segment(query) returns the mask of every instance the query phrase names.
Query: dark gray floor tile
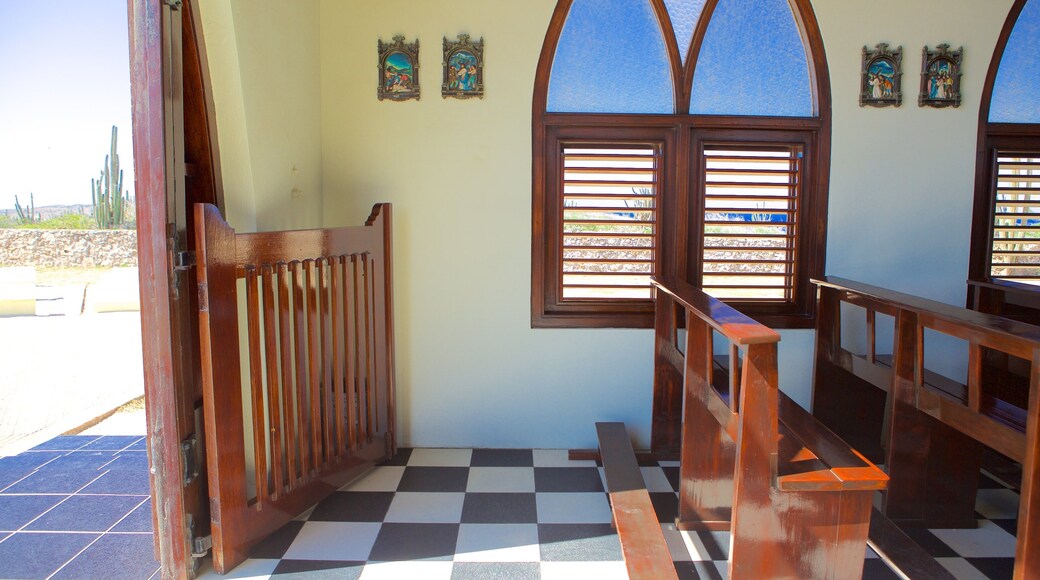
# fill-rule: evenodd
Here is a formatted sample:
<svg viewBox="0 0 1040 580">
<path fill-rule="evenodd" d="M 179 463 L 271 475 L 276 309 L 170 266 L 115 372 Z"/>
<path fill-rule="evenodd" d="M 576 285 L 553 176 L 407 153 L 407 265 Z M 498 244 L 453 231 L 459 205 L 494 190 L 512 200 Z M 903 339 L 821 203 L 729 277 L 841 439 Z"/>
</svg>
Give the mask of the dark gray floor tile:
<svg viewBox="0 0 1040 580">
<path fill-rule="evenodd" d="M 649 495 L 659 522 L 664 523 L 674 523 L 678 515 L 678 497 L 675 493 L 665 492 L 651 492 Z"/>
<path fill-rule="evenodd" d="M 467 484 L 469 471 L 469 467 L 406 467 L 397 491 L 408 492 L 465 492 Z"/>
<path fill-rule="evenodd" d="M 149 499 L 136 508 L 115 526 L 111 531 L 116 532 L 128 532 L 149 533 L 153 532 L 153 524 L 152 517 L 151 500 Z"/>
<path fill-rule="evenodd" d="M 672 486 L 673 490 L 677 492 L 679 491 L 680 474 L 680 468 L 671 466 L 667 467 L 661 467 L 662 470 L 667 479 Z"/>
<path fill-rule="evenodd" d="M 865 559 L 862 580 L 899 580 L 900 576 L 891 570 L 891 569 L 883 560 L 879 559 Z"/>
<path fill-rule="evenodd" d="M 276 567 L 271 577 L 280 580 L 355 580 L 359 578 L 364 569 L 365 562 L 340 561 L 302 560 L 282 560 Z"/>
<path fill-rule="evenodd" d="M 701 542 L 704 546 L 708 556 L 712 560 L 728 560 L 729 556 L 730 537 L 728 532 L 696 531 L 698 532 L 690 532 L 696 534 Z"/>
<path fill-rule="evenodd" d="M 77 436 L 59 436 L 32 448 L 32 451 L 72 451 L 80 448 L 98 439 L 98 436 L 85 436 L 79 435 Z"/>
<path fill-rule="evenodd" d="M 306 522 L 298 521 L 290 521 L 253 547 L 249 553 L 249 558 L 264 559 L 278 559 L 282 558 L 303 527 Z"/>
<path fill-rule="evenodd" d="M 675 569 L 679 580 L 722 580 L 722 576 L 714 562 L 710 561 L 678 562 L 674 562 Z"/>
<path fill-rule="evenodd" d="M 91 580 L 105 578 L 117 578 L 129 580 L 145 580 L 151 577 L 159 567 L 159 562 L 154 559 L 154 547 L 152 534 L 105 534 L 81 554 L 77 556 L 54 576 L 54 580 Z"/>
<path fill-rule="evenodd" d="M 384 519 L 394 498 L 394 492 L 362 492 L 340 491 L 332 494 L 317 505 L 308 520 L 313 521 L 359 522 L 380 522 Z"/>
<path fill-rule="evenodd" d="M 98 534 L 61 534 L 41 533 L 35 534 L 17 533 L 0 543 L 0 578 L 45 578 L 53 573 L 99 536 Z"/>
<path fill-rule="evenodd" d="M 14 532 L 69 496 L 55 495 L 0 495 L 0 531 Z"/>
<path fill-rule="evenodd" d="M 541 557 L 542 561 L 618 561 L 623 560 L 619 539 L 615 530 L 608 524 L 539 524 L 538 529 Z"/>
<path fill-rule="evenodd" d="M 536 492 L 603 492 L 604 490 L 598 469 L 590 467 L 534 467 L 535 486 Z"/>
<path fill-rule="evenodd" d="M 991 580 L 1001 580 L 1013 578 L 1014 566 L 1014 558 L 966 558 L 967 561 L 984 574 Z"/>
<path fill-rule="evenodd" d="M 150 495 L 149 471 L 145 468 L 130 470 L 109 470 L 98 479 L 80 491 L 81 494 L 112 494 L 135 495 Z M 107 471 L 103 468 L 102 472 Z"/>
<path fill-rule="evenodd" d="M 26 527 L 26 530 L 41 531 L 76 531 L 99 532 L 106 531 L 134 509 L 145 498 L 137 496 L 73 496 L 68 499 Z"/>
<path fill-rule="evenodd" d="M 533 452 L 529 449 L 474 449 L 472 453 L 471 467 L 533 467 Z"/>
<path fill-rule="evenodd" d="M 467 493 L 464 500 L 461 523 L 537 523 L 537 514 L 536 495 L 532 493 Z"/>
<path fill-rule="evenodd" d="M 540 576 L 540 565 L 536 562 L 457 562 L 453 564 L 451 580 L 538 580 Z"/>
<path fill-rule="evenodd" d="M 459 524 L 419 524 L 409 523 L 405 524 L 385 523 L 381 528 L 369 557 L 369 561 L 447 560 L 452 560 L 458 538 Z"/>
<path fill-rule="evenodd" d="M 1018 519 L 992 519 L 988 520 L 995 524 L 1009 533 L 1017 536 L 1018 523 Z"/>
<path fill-rule="evenodd" d="M 905 529 L 906 534 L 929 553 L 933 558 L 946 557 L 954 557 L 958 555 L 956 552 L 936 536 L 926 529 Z"/>
<path fill-rule="evenodd" d="M 412 449 L 410 448 L 398 448 L 397 453 L 389 460 L 381 463 L 378 465 L 391 466 L 406 466 L 411 455 Z"/>
</svg>

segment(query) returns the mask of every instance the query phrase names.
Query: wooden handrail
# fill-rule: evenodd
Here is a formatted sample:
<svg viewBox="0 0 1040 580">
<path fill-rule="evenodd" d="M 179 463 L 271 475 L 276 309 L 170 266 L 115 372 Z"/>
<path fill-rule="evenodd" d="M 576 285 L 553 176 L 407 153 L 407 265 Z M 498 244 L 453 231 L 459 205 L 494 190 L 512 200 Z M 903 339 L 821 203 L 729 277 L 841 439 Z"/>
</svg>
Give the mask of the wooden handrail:
<svg viewBox="0 0 1040 580">
<path fill-rule="evenodd" d="M 896 310 L 913 312 L 924 322 L 934 321 L 935 325 L 943 325 L 942 331 L 954 330 L 951 335 L 967 339 L 967 335 L 977 335 L 978 340 L 983 344 L 1030 361 L 1036 344 L 1040 341 L 1040 327 L 1019 322 L 997 316 L 969 310 L 932 300 L 837 277 L 829 276 L 811 281 L 818 286 L 827 287 L 875 302 L 885 307 L 883 313 L 890 314 Z"/>
<path fill-rule="evenodd" d="M 657 289 L 670 295 L 680 304 L 703 320 L 733 343 L 739 345 L 776 343 L 780 341 L 780 334 L 757 322 L 728 305 L 684 281 L 669 277 L 652 277 L 651 282 Z"/>
</svg>

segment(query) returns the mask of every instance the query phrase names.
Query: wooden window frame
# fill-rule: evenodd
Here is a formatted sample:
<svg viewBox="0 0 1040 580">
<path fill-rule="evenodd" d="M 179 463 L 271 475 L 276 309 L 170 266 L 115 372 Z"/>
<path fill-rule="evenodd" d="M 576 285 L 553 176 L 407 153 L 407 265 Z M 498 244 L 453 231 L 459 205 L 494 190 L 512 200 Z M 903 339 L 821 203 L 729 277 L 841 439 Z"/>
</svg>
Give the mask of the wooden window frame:
<svg viewBox="0 0 1040 580">
<path fill-rule="evenodd" d="M 1008 286 L 1019 290 L 1040 293 L 1040 286 L 1033 286 L 991 277 L 993 239 L 994 207 L 996 192 L 997 155 L 1001 152 L 1028 152 L 1040 156 L 1040 124 L 1000 123 L 989 123 L 991 102 L 996 76 L 1009 39 L 1027 0 L 1016 0 L 1009 13 L 995 47 L 986 79 L 980 106 L 975 185 L 968 272 L 968 281 Z M 971 309 L 974 299 L 970 283 L 967 294 L 967 306 Z"/>
<path fill-rule="evenodd" d="M 664 165 L 658 192 L 658 218 L 655 273 L 699 282 L 700 252 L 690 250 L 693 241 L 700 249 L 702 228 L 687 218 L 700 203 L 699 182 L 693 179 L 692 148 L 696 146 L 695 133 L 717 139 L 731 138 L 750 144 L 768 144 L 792 138 L 805 143 L 802 196 L 794 299 L 790 303 L 733 301 L 733 305 L 760 322 L 775 328 L 813 328 L 815 313 L 815 294 L 809 279 L 824 275 L 826 238 L 827 194 L 829 185 L 831 112 L 830 84 L 822 38 L 809 0 L 790 0 L 796 23 L 805 40 L 814 110 L 814 117 L 750 117 L 689 115 L 689 103 L 698 52 L 718 0 L 708 0 L 696 27 L 688 58 L 683 66 L 673 34 L 665 33 L 664 38 L 672 68 L 676 114 L 668 115 L 556 113 L 545 111 L 553 58 L 573 0 L 559 0 L 549 25 L 536 72 L 532 110 L 532 226 L 531 323 L 532 328 L 653 328 L 654 310 L 653 300 L 605 299 L 580 301 L 560 299 L 562 222 L 556 209 L 560 204 L 559 150 L 561 141 L 630 142 L 643 140 L 663 143 L 662 156 Z M 670 23 L 663 0 L 649 0 L 664 30 L 670 31 Z"/>
<path fill-rule="evenodd" d="M 815 307 L 815 290 L 809 278 L 821 276 L 824 271 L 824 256 L 827 196 L 820 191 L 818 166 L 820 154 L 818 144 L 819 128 L 782 128 L 778 122 L 776 127 L 767 130 L 760 128 L 692 128 L 691 134 L 690 158 L 689 162 L 691 190 L 690 203 L 696 206 L 688 214 L 689 248 L 698 250 L 687 252 L 686 278 L 697 286 L 701 285 L 703 249 L 703 222 L 705 191 L 705 181 L 699 177 L 703 170 L 702 157 L 706 145 L 729 145 L 749 148 L 758 146 L 799 145 L 803 152 L 800 175 L 801 179 L 798 195 L 795 239 L 793 243 L 795 256 L 793 280 L 793 295 L 790 300 L 781 302 L 756 300 L 728 299 L 727 303 L 763 324 L 776 328 L 807 328 L 812 326 Z"/>
</svg>

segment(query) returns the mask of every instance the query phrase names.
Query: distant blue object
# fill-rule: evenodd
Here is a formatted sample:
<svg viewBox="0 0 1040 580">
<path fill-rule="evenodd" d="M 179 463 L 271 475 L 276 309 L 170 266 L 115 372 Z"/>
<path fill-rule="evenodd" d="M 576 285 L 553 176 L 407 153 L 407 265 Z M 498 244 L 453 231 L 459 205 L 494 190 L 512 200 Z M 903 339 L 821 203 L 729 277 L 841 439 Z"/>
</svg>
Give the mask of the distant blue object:
<svg viewBox="0 0 1040 580">
<path fill-rule="evenodd" d="M 691 114 L 759 116 L 810 117 L 814 115 L 808 64 L 804 43 L 787 0 L 720 0 L 713 14 L 699 53 L 694 75 L 690 110 Z"/>
<path fill-rule="evenodd" d="M 683 64 L 685 64 L 695 29 L 705 4 L 707 0 L 664 0 L 669 15 L 677 42 L 679 51 Z"/>
<path fill-rule="evenodd" d="M 634 113 L 671 114 L 675 110 L 671 72 L 660 25 L 648 0 L 574 0 L 560 37 L 549 80 L 547 111 L 563 113 Z"/>
<path fill-rule="evenodd" d="M 990 106 L 989 121 L 1007 123 L 1040 123 L 1040 72 L 1040 0 L 1029 0 L 1023 9 L 1009 38 L 996 74 Z"/>
</svg>

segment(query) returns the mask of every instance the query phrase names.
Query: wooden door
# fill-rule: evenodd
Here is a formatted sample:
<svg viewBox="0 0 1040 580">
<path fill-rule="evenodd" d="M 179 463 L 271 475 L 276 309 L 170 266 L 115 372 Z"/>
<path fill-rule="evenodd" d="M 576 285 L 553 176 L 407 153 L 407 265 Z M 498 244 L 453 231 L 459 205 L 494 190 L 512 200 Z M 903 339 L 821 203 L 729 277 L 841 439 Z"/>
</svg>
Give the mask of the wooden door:
<svg viewBox="0 0 1040 580">
<path fill-rule="evenodd" d="M 149 456 L 156 549 L 161 562 L 163 578 L 191 578 L 195 574 L 209 531 L 209 501 L 201 452 L 201 387 L 193 258 L 192 217 L 188 209 L 196 201 L 222 205 L 215 134 L 213 130 L 204 51 L 197 12 L 193 8 L 193 0 L 130 0 L 131 77 L 143 352 Z"/>
</svg>

